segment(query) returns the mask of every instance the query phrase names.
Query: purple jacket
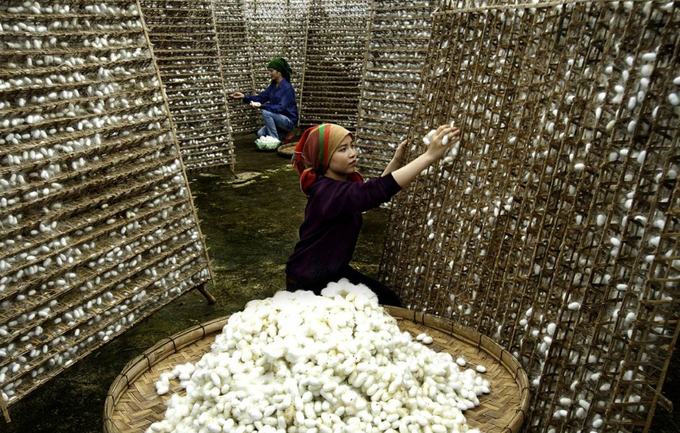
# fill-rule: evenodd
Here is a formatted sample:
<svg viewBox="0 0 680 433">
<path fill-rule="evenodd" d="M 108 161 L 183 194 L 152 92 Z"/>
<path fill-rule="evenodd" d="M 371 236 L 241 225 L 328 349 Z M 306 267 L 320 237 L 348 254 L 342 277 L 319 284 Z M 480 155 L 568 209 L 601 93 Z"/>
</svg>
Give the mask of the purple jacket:
<svg viewBox="0 0 680 433">
<path fill-rule="evenodd" d="M 286 273 L 293 280 L 302 284 L 319 281 L 334 274 L 350 262 L 357 242 L 362 222 L 362 213 L 387 201 L 401 189 L 391 174 L 362 183 L 335 180 L 321 175 L 308 190 L 309 196 L 305 211 L 305 216 L 299 231 L 300 238 L 287 262 Z"/>
</svg>

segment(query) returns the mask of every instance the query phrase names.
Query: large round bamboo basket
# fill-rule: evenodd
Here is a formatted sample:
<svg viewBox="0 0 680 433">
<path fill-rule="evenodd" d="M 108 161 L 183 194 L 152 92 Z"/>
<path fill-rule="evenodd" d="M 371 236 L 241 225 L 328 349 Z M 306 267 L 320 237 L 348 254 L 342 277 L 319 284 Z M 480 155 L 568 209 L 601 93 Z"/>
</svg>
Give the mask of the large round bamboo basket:
<svg viewBox="0 0 680 433">
<path fill-rule="evenodd" d="M 490 383 L 491 394 L 480 397 L 481 405 L 464 413 L 470 428 L 477 428 L 486 433 L 497 433 L 519 432 L 529 406 L 529 392 L 527 375 L 513 356 L 487 337 L 473 330 L 433 316 L 396 307 L 386 307 L 387 312 L 397 319 L 400 329 L 416 335 L 424 332 L 433 337 L 434 342 L 430 347 L 436 351 L 446 351 L 455 356 L 463 356 L 468 362 L 468 367 L 473 368 L 478 365 L 483 365 L 488 369 L 483 375 Z M 229 317 L 223 317 L 186 330 L 160 342 L 127 364 L 120 375 L 115 379 L 106 398 L 104 413 L 104 433 L 142 433 L 154 422 L 163 419 L 166 408 L 166 400 L 175 392 L 184 392 L 174 380 L 170 393 L 160 396 L 156 394 L 155 383 L 162 372 L 168 371 L 178 364 L 197 361 L 210 350 L 211 343 L 227 322 Z"/>
<path fill-rule="evenodd" d="M 294 151 L 295 147 L 297 144 L 297 142 L 292 142 L 294 143 L 289 143 L 279 146 L 277 150 L 278 155 L 289 159 L 294 155 Z"/>
</svg>

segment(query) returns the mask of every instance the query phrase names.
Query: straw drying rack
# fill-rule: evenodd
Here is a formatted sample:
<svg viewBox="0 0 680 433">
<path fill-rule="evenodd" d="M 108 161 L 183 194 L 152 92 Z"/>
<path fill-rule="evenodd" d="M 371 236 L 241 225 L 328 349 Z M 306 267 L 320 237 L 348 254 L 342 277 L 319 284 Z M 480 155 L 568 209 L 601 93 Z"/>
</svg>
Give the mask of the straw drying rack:
<svg viewBox="0 0 680 433">
<path fill-rule="evenodd" d="M 490 339 L 473 330 L 436 317 L 395 307 L 386 307 L 389 314 L 396 318 L 400 329 L 415 335 L 426 332 L 433 337 L 434 343 L 431 348 L 436 351 L 447 351 L 457 356 L 462 355 L 468 362 L 468 368 L 483 364 L 487 369 L 484 378 L 490 381 L 491 394 L 480 397 L 481 405 L 464 413 L 469 426 L 488 433 L 518 433 L 523 423 L 529 406 L 528 378 L 516 359 Z M 120 375 L 114 380 L 106 399 L 104 411 L 104 433 L 141 433 L 153 423 L 163 419 L 169 395 L 157 396 L 155 385 L 161 372 L 171 370 L 175 365 L 188 362 L 197 362 L 210 348 L 210 344 L 228 321 L 228 316 L 194 327 L 161 341 L 126 365 Z M 178 383 L 171 388 L 171 393 L 181 392 Z"/>
<path fill-rule="evenodd" d="M 12 404 L 167 303 L 197 286 L 212 300 L 202 285 L 212 278 L 209 261 L 190 192 L 157 69 L 137 1 L 119 1 L 109 4 L 81 1 L 24 9 L 19 2 L 4 2 L 0 22 L 13 30 L 4 29 L 0 65 L 1 136 L 2 216 L 0 223 L 0 336 L 2 397 Z"/>
<path fill-rule="evenodd" d="M 369 44 L 365 54 L 358 115 L 356 140 L 360 153 L 359 162 L 362 173 L 371 177 L 379 177 L 392 158 L 396 145 L 406 138 L 416 101 L 420 72 L 424 64 L 430 38 L 431 14 L 438 5 L 437 1 L 424 2 L 414 0 L 409 2 L 398 0 L 373 0 L 370 21 Z"/>
<path fill-rule="evenodd" d="M 159 69 L 185 166 L 189 170 L 203 169 L 226 165 L 233 170 L 234 158 L 232 135 L 228 110 L 224 75 L 220 60 L 222 56 L 219 39 L 217 35 L 215 14 L 213 2 L 206 0 L 140 0 L 143 21 L 153 48 L 152 52 Z"/>
<path fill-rule="evenodd" d="M 381 264 L 382 282 L 400 289 L 401 299 L 409 308 L 426 311 L 473 328 L 512 351 L 526 369 L 532 384 L 532 401 L 526 431 L 649 431 L 657 404 L 671 408 L 660 392 L 680 330 L 680 184 L 677 180 L 680 167 L 680 8 L 677 2 L 562 1 L 518 4 L 463 2 L 434 14 L 430 43 L 409 138 L 412 146 L 411 158 L 425 151 L 421 138 L 430 129 L 453 120 L 462 131 L 462 149 L 457 157 L 441 160 L 397 197 Z"/>
</svg>

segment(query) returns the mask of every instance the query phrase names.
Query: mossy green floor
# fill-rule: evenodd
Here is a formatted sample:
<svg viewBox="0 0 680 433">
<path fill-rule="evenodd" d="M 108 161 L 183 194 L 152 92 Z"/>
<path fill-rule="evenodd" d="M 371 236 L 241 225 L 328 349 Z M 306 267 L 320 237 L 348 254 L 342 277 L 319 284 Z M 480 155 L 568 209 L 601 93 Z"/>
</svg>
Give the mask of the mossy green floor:
<svg viewBox="0 0 680 433">
<path fill-rule="evenodd" d="M 158 341 L 197 324 L 241 310 L 249 300 L 268 297 L 285 287 L 284 266 L 298 236 L 298 228 L 303 216 L 305 200 L 298 187 L 298 178 L 287 160 L 272 152 L 255 151 L 253 135 L 240 138 L 236 144 L 237 156 L 236 173 L 245 179 L 236 181 L 228 169 L 219 169 L 204 173 L 194 173 L 189 176 L 203 232 L 207 239 L 216 280 L 208 289 L 217 299 L 217 303 L 210 306 L 199 292 L 193 291 L 173 302 L 26 397 L 10 408 L 11 424 L 0 422 L 0 433 L 80 433 L 101 432 L 104 403 L 110 385 L 126 364 Z M 376 210 L 365 213 L 364 224 L 353 264 L 359 270 L 373 277 L 377 276 L 387 219 L 386 212 Z M 679 407 L 673 416 L 668 415 L 660 407 L 651 432 L 678 433 L 680 424 Z M 675 356 L 664 391 L 680 407 L 679 357 Z"/>
</svg>

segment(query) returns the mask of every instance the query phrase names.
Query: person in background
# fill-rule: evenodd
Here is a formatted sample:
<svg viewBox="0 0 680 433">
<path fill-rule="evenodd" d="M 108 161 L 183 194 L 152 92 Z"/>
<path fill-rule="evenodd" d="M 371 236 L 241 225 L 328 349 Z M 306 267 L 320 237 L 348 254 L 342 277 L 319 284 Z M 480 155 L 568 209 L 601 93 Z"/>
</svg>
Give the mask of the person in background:
<svg viewBox="0 0 680 433">
<path fill-rule="evenodd" d="M 358 272 L 349 265 L 357 242 L 362 222 L 362 213 L 387 201 L 416 178 L 420 173 L 442 157 L 453 143 L 459 139 L 460 131 L 456 128 L 445 125 L 439 127 L 431 138 L 429 147 L 423 154 L 401 168 L 406 140 L 399 145 L 393 158 L 379 178 L 365 182 L 357 170 L 357 151 L 353 143 L 353 136 L 346 128 L 333 124 L 323 124 L 306 130 L 295 148 L 293 164 L 300 175 L 300 188 L 308 199 L 302 224 L 299 231 L 300 238 L 286 264 L 286 283 L 288 291 L 310 290 L 317 294 L 330 283 L 346 277 L 352 284 L 366 284 L 378 297 L 380 304 L 400 306 L 399 298 L 390 288 Z"/>
<path fill-rule="evenodd" d="M 253 108 L 262 110 L 264 125 L 257 133 L 257 137 L 270 136 L 281 140 L 281 145 L 289 142 L 293 137 L 293 131 L 298 121 L 298 111 L 295 96 L 295 92 L 290 82 L 292 70 L 285 59 L 279 57 L 270 61 L 267 66 L 271 80 L 270 84 L 260 95 L 247 95 L 240 92 L 235 92 L 229 95 L 236 99 L 243 99 L 243 103 L 249 103 Z"/>
</svg>

